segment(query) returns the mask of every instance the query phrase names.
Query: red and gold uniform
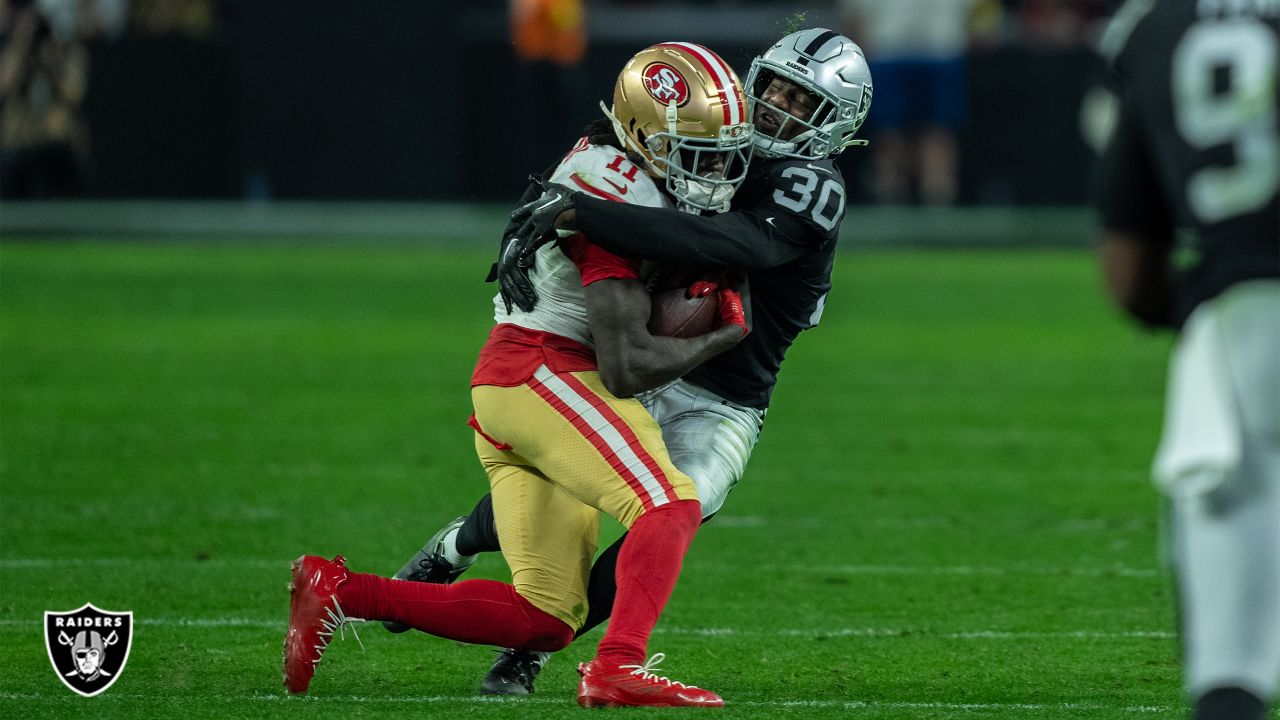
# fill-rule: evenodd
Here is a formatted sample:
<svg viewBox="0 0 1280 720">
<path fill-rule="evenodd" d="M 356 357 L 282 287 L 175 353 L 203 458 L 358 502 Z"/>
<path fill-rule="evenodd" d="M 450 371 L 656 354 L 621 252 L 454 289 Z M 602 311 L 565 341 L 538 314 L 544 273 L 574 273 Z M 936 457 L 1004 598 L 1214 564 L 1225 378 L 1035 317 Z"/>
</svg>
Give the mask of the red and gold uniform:
<svg viewBox="0 0 1280 720">
<path fill-rule="evenodd" d="M 471 384 L 477 452 L 490 480 L 498 535 L 518 592 L 536 606 L 577 629 L 586 618 L 586 587 L 598 535 L 598 511 L 604 511 L 628 529 L 642 513 L 678 500 L 697 500 L 691 480 L 673 466 L 662 440 L 661 429 L 638 400 L 615 398 L 601 383 L 588 327 L 583 288 L 599 280 L 637 278 L 640 264 L 594 246 L 578 235 L 540 249 L 531 278 L 541 299 L 533 312 L 507 311 L 500 298 L 495 298 L 495 325 L 477 363 Z M 550 179 L 613 201 L 660 207 L 668 203 L 652 181 L 615 148 L 588 145 L 584 137 L 566 157 Z"/>
</svg>

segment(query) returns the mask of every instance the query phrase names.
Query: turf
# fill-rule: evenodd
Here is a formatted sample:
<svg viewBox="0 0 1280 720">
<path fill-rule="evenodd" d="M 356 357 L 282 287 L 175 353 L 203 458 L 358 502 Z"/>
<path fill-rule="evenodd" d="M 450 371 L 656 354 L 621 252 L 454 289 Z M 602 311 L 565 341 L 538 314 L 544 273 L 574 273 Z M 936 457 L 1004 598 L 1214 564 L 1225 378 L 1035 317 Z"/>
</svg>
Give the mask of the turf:
<svg viewBox="0 0 1280 720">
<path fill-rule="evenodd" d="M 307 698 L 284 697 L 279 671 L 289 560 L 302 553 L 346 553 L 355 569 L 390 573 L 441 523 L 466 511 L 485 488 L 467 429 L 469 372 L 489 324 L 491 287 L 479 282 L 491 254 L 488 244 L 206 242 L 186 244 L 8 236 L 0 248 L 0 668 L 0 717 L 577 717 L 574 665 L 591 656 L 598 630 L 552 661 L 532 698 L 500 702 L 474 694 L 493 653 L 421 635 L 391 636 L 372 624 L 330 649 Z M 1158 500 L 1145 475 L 1159 430 L 1167 338 L 1138 333 L 1105 305 L 1091 256 L 1082 251 L 878 251 L 841 254 L 823 324 L 793 347 L 751 467 L 721 515 L 701 532 L 650 649 L 668 653 L 664 673 L 722 692 L 730 706 L 719 715 L 737 718 L 1088 718 L 1179 717 L 1183 710 L 1170 579 L 1158 562 Z M 42 611 L 73 609 L 88 601 L 109 610 L 133 610 L 138 626 L 127 668 L 110 691 L 91 700 L 74 696 L 54 676 L 42 642 Z M 500 557 L 479 563 L 475 576 L 506 577 Z M 688 711 L 641 711 L 647 717 L 684 717 Z"/>
</svg>

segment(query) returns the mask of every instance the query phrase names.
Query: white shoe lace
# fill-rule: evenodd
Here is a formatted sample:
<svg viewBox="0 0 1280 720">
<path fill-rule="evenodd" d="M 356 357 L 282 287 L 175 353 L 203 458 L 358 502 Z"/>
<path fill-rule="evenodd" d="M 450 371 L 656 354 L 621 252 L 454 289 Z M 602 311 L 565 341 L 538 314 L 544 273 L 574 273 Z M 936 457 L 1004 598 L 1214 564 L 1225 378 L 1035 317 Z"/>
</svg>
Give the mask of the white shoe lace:
<svg viewBox="0 0 1280 720">
<path fill-rule="evenodd" d="M 693 689 L 698 689 L 697 686 L 689 685 L 678 681 L 674 681 L 664 676 L 657 675 L 658 667 L 665 659 L 665 654 L 660 652 L 654 654 L 642 665 L 623 665 L 618 667 L 622 669 L 632 669 L 630 674 L 648 682 L 665 684 L 669 686 Z"/>
<path fill-rule="evenodd" d="M 345 628 L 350 626 L 356 640 L 362 651 L 366 650 L 357 633 L 353 623 L 365 621 L 359 618 L 353 618 L 346 616 L 337 599 L 336 595 L 331 596 L 332 608 L 325 607 L 328 618 L 321 618 L 321 623 L 325 630 L 318 633 L 320 643 L 312 647 L 317 651 L 313 664 L 319 663 L 325 649 L 331 641 L 335 631 L 339 633 L 339 638 L 345 640 Z"/>
</svg>

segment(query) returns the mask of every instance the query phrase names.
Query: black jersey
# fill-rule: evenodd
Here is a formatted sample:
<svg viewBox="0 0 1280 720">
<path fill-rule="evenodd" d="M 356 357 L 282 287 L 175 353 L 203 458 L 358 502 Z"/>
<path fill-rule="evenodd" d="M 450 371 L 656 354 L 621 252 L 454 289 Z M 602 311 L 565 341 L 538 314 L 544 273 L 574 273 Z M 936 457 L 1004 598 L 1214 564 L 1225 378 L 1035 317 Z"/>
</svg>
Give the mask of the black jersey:
<svg viewBox="0 0 1280 720">
<path fill-rule="evenodd" d="M 1178 242 L 1173 254 L 1177 274 L 1174 325 L 1181 326 L 1195 306 L 1243 280 L 1280 277 L 1280 134 L 1277 130 L 1280 98 L 1277 70 L 1280 65 L 1280 4 L 1272 0 L 1170 0 L 1156 3 L 1132 3 L 1118 14 L 1104 41 L 1104 51 L 1111 55 L 1121 100 L 1118 127 L 1104 158 L 1098 202 L 1104 226 L 1165 246 Z"/>
<path fill-rule="evenodd" d="M 692 370 L 685 378 L 735 403 L 757 408 L 766 408 L 786 351 L 801 331 L 817 325 L 826 299 L 846 194 L 842 176 L 831 160 L 756 160 L 734 198 L 730 212 L 711 216 L 699 216 L 596 200 L 580 195 L 577 205 L 577 227 L 593 242 L 621 255 L 690 267 L 723 267 L 747 270 L 751 331 L 741 343 Z"/>
</svg>

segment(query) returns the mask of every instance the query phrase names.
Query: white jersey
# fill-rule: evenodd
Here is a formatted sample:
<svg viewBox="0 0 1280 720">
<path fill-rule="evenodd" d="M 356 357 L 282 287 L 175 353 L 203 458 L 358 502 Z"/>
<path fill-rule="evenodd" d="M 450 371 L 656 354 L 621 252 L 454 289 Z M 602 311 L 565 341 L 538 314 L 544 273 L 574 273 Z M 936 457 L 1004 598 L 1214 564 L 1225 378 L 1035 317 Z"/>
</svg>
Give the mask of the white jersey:
<svg viewBox="0 0 1280 720">
<path fill-rule="evenodd" d="M 495 321 L 556 334 L 593 347 L 588 325 L 581 273 L 576 265 L 556 243 L 548 243 L 538 250 L 530 279 L 538 297 L 537 306 L 529 313 L 515 307 L 507 311 L 500 295 L 494 297 Z M 625 157 L 623 152 L 613 147 L 589 145 L 583 137 L 556 169 L 549 181 L 605 199 L 652 207 L 672 207 L 670 202 L 650 177 Z"/>
</svg>

